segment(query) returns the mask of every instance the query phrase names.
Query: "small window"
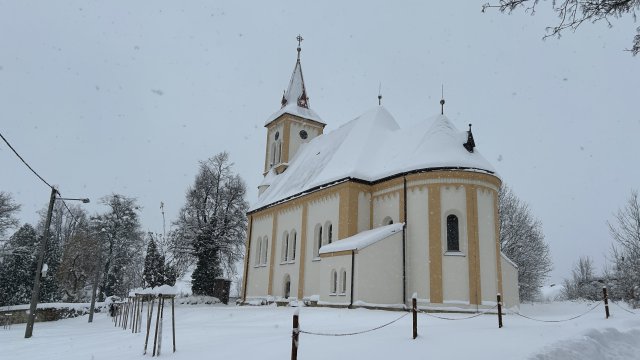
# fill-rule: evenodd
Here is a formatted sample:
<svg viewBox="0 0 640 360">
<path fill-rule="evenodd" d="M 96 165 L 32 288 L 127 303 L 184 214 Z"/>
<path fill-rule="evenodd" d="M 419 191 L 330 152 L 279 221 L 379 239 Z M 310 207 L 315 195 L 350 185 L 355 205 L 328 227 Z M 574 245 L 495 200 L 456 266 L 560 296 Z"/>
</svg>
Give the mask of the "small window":
<svg viewBox="0 0 640 360">
<path fill-rule="evenodd" d="M 284 279 L 283 290 L 283 296 L 286 300 L 287 299 L 290 297 L 291 287 L 291 283 L 290 276 L 287 274 L 286 274 Z"/>
<path fill-rule="evenodd" d="M 332 224 L 330 223 L 328 223 L 325 225 L 327 229 L 327 239 L 326 243 L 329 244 L 331 244 L 333 239 L 332 236 Z"/>
<path fill-rule="evenodd" d="M 276 131 L 276 132 L 274 137 L 276 141 L 277 140 L 279 139 L 279 134 L 280 136 L 279 131 Z"/>
<path fill-rule="evenodd" d="M 331 281 L 330 294 L 336 295 L 335 294 L 337 293 L 338 285 L 338 275 L 336 271 L 337 270 L 332 270 L 331 275 Z"/>
<path fill-rule="evenodd" d="M 382 226 L 390 225 L 394 223 L 392 218 L 388 216 L 384 218 L 382 222 Z"/>
<path fill-rule="evenodd" d="M 459 227 L 458 220 L 457 216 L 453 215 L 447 215 L 447 251 L 460 251 L 459 242 Z"/>
<path fill-rule="evenodd" d="M 347 275 L 346 271 L 343 269 L 342 271 L 341 269 L 341 274 L 340 279 L 341 277 L 340 288 L 340 294 L 344 295 L 346 293 Z"/>
<path fill-rule="evenodd" d="M 291 243 L 289 247 L 290 247 L 291 251 L 289 258 L 291 261 L 295 261 L 296 257 L 297 237 L 295 230 L 292 230 L 291 237 Z"/>
<path fill-rule="evenodd" d="M 308 138 L 308 134 L 305 130 L 301 130 L 299 133 L 300 138 L 304 140 Z"/>
</svg>

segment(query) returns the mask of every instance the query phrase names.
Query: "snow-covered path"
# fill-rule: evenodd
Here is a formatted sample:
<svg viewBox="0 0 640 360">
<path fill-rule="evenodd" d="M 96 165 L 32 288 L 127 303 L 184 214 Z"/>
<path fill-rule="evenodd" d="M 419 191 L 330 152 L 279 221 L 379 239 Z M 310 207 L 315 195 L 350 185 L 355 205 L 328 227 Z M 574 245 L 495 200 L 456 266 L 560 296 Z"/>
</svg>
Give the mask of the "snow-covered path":
<svg viewBox="0 0 640 360">
<path fill-rule="evenodd" d="M 528 359 L 640 359 L 640 314 L 625 313 L 614 305 L 611 309 L 614 316 L 606 321 L 601 306 L 590 313 L 573 321 L 558 323 L 546 323 L 536 322 L 512 315 L 504 316 L 505 328 L 498 329 L 496 315 L 484 315 L 473 319 L 458 321 L 440 320 L 423 314 L 419 315 L 419 339 L 411 340 L 411 316 L 406 317 L 380 330 L 357 336 L 327 337 L 301 334 L 299 359 L 325 359 L 329 358 L 390 359 L 399 357 L 421 359 Z M 166 312 L 162 358 L 181 359 L 285 359 L 290 357 L 292 308 L 180 305 L 176 307 L 177 353 L 171 353 L 171 339 L 170 322 Z M 36 324 L 33 339 L 23 339 L 24 325 L 15 325 L 10 329 L 0 329 L 0 359 L 70 359 L 128 359 L 143 358 L 144 333 L 135 334 L 115 327 L 106 314 L 97 314 L 93 324 L 87 324 L 87 316 L 54 322 Z M 343 333 L 368 329 L 393 320 L 403 314 L 399 312 L 318 308 L 302 308 L 300 312 L 301 329 L 308 331 Z M 549 304 L 524 305 L 520 312 L 536 318 L 557 319 L 567 318 L 587 310 L 593 305 L 586 303 L 554 303 Z M 450 314 L 444 316 L 461 317 L 465 315 Z"/>
</svg>

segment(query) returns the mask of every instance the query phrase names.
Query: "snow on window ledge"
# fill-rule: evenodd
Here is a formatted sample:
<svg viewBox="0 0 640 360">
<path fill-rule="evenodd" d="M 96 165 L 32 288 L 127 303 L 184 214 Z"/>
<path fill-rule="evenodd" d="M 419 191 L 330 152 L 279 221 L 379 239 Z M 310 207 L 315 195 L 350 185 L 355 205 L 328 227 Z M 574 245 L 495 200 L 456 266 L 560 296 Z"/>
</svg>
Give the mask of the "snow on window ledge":
<svg viewBox="0 0 640 360">
<path fill-rule="evenodd" d="M 442 255 L 447 256 L 458 256 L 465 257 L 466 255 L 466 254 L 460 251 L 447 251 Z"/>
<path fill-rule="evenodd" d="M 319 261 L 322 259 L 319 257 L 315 257 L 310 261 Z"/>
</svg>

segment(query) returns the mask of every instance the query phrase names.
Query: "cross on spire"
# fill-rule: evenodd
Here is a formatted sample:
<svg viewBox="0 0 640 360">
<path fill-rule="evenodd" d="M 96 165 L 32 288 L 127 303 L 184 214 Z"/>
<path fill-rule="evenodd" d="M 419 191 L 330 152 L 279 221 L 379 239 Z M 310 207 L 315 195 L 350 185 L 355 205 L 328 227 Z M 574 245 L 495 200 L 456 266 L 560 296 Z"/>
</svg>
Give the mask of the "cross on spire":
<svg viewBox="0 0 640 360">
<path fill-rule="evenodd" d="M 297 52 L 298 54 L 298 61 L 300 58 L 301 46 L 301 42 L 304 40 L 300 34 L 296 37 L 296 39 L 298 42 Z"/>
<path fill-rule="evenodd" d="M 444 103 L 445 105 L 444 94 L 443 85 L 441 85 L 441 98 L 440 102 L 441 108 L 441 115 L 445 114 L 444 113 Z"/>
</svg>

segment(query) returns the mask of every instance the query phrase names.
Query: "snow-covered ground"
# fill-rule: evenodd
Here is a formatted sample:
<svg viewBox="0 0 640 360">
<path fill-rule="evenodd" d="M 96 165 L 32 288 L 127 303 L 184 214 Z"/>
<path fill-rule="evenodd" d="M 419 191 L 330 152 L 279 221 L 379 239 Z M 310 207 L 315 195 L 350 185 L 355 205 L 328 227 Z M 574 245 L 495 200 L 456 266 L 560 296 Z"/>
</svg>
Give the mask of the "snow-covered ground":
<svg viewBox="0 0 640 360">
<path fill-rule="evenodd" d="M 483 315 L 472 319 L 457 321 L 443 320 L 419 313 L 419 338 L 411 340 L 411 315 L 381 329 L 356 336 L 318 336 L 301 334 L 298 357 L 304 359 L 440 359 L 640 359 L 640 310 L 635 314 L 625 312 L 615 305 L 611 306 L 612 318 L 604 319 L 604 307 L 600 305 L 590 313 L 571 321 L 555 323 L 537 322 L 514 315 L 504 316 L 505 328 L 498 329 L 496 315 Z M 209 305 L 176 305 L 176 329 L 177 353 L 171 353 L 170 312 L 165 312 L 165 325 L 162 358 L 183 359 L 285 359 L 290 357 L 293 308 Z M 87 324 L 87 316 L 47 323 L 36 323 L 32 339 L 24 339 L 24 324 L 14 325 L 9 329 L 0 329 L 0 360 L 69 359 L 134 359 L 143 357 L 144 333 L 135 334 L 115 327 L 105 313 L 97 314 L 92 324 Z M 300 322 L 302 331 L 337 333 L 353 332 L 378 326 L 401 316 L 402 312 L 355 309 L 300 308 Z M 594 303 L 553 302 L 544 304 L 522 305 L 520 312 L 531 317 L 550 320 L 565 319 L 582 313 L 593 307 Z M 468 314 L 435 314 L 444 317 L 457 318 L 469 316 Z"/>
</svg>

